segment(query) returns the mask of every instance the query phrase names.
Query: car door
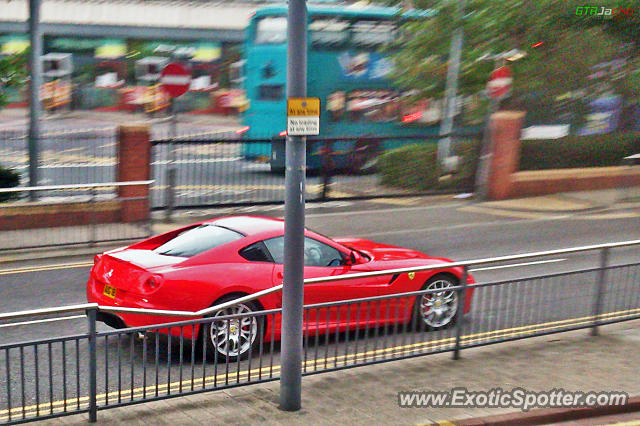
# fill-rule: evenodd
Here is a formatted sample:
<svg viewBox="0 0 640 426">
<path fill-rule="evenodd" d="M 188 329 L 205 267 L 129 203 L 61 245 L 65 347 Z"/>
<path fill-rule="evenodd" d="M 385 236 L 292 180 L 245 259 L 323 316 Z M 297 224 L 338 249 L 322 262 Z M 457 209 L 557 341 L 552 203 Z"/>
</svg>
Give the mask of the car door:
<svg viewBox="0 0 640 426">
<path fill-rule="evenodd" d="M 312 335 L 324 331 L 328 328 L 333 329 L 338 328 L 345 329 L 348 324 L 350 328 L 363 327 L 367 322 L 372 323 L 375 319 L 375 309 L 377 305 L 371 302 L 343 304 L 337 306 L 304 309 L 304 322 L 305 332 Z M 306 284 L 304 290 L 304 306 L 310 305 L 329 303 L 338 301 L 374 297 L 380 294 L 379 288 L 387 284 L 388 279 L 375 277 L 369 278 L 349 279 L 329 282 Z M 356 265 L 348 265 L 348 254 L 326 243 L 310 237 L 305 237 L 305 255 L 304 278 L 312 278 L 343 275 L 363 271 Z M 264 241 L 276 263 L 274 270 L 274 285 L 282 284 L 283 277 L 283 267 L 284 241 L 283 237 L 277 237 Z"/>
</svg>

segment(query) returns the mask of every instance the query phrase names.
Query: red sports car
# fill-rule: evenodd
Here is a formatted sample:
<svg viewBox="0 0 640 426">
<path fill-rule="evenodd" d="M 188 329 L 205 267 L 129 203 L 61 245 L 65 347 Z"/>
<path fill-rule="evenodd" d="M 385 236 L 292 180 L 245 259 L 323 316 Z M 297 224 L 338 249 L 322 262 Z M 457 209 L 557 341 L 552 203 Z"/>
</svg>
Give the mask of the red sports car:
<svg viewBox="0 0 640 426">
<path fill-rule="evenodd" d="M 235 216 L 201 222 L 160 235 L 129 246 L 97 255 L 87 285 L 87 300 L 101 305 L 196 312 L 211 306 L 281 284 L 283 275 L 284 222 L 278 219 L 250 216 Z M 396 312 L 391 317 L 382 318 L 355 311 L 355 305 L 331 308 L 331 315 L 323 314 L 323 324 L 318 321 L 312 309 L 304 319 L 312 322 L 312 333 L 338 331 L 356 327 L 378 326 L 393 322 L 406 323 L 414 319 L 424 328 L 441 329 L 455 322 L 459 295 L 447 288 L 457 285 L 462 275 L 462 268 L 443 269 L 304 285 L 304 305 L 403 293 L 425 289 L 438 289 L 442 291 L 411 298 L 393 298 L 366 305 L 378 312 Z M 306 229 L 305 234 L 305 278 L 329 276 L 451 262 L 447 259 L 431 257 L 416 251 L 353 238 L 331 239 Z M 205 338 L 199 328 L 209 328 L 206 338 L 210 350 L 216 350 L 221 357 L 237 357 L 247 353 L 255 345 L 259 325 L 252 315 L 236 322 L 223 321 L 213 322 L 211 327 L 183 327 L 184 338 Z M 97 319 L 117 328 L 159 324 L 176 321 L 180 318 L 123 313 L 117 315 L 101 312 Z M 214 313 L 219 316 L 280 308 L 282 294 L 278 292 Z M 274 320 L 277 324 L 263 324 L 264 341 L 280 339 L 280 320 Z M 464 313 L 470 309 L 472 290 L 467 290 Z M 280 315 L 265 317 L 269 322 Z M 354 309 L 350 316 L 346 309 Z"/>
</svg>

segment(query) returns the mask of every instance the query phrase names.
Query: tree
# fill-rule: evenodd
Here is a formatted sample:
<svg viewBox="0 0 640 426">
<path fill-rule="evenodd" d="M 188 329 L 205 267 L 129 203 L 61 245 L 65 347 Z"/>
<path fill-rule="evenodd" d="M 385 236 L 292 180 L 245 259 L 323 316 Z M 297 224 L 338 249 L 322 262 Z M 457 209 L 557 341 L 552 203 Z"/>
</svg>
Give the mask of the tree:
<svg viewBox="0 0 640 426">
<path fill-rule="evenodd" d="M 410 22 L 403 25 L 401 37 L 392 49 L 396 68 L 395 79 L 404 88 L 418 89 L 419 97 L 443 97 L 446 73 L 448 52 L 453 30 L 462 24 L 465 33 L 460 75 L 459 90 L 460 94 L 474 94 L 484 90 L 489 75 L 495 64 L 482 58 L 488 55 L 518 49 L 526 53 L 524 58 L 511 64 L 514 76 L 512 96 L 504 103 L 507 107 L 543 111 L 555 116 L 560 105 L 566 110 L 582 111 L 594 93 L 612 92 L 623 97 L 627 104 L 640 102 L 640 0 L 617 2 L 616 7 L 633 10 L 634 15 L 613 17 L 576 15 L 577 8 L 585 4 L 580 0 L 505 0 L 498 2 L 487 0 L 467 0 L 462 20 L 457 14 L 456 1 L 413 0 L 414 8 L 435 8 L 438 12 L 434 18 L 418 22 Z M 615 70 L 605 70 L 606 78 L 597 78 L 603 74 L 594 68 L 617 60 Z M 612 8 L 609 1 L 593 1 L 589 6 Z"/>
<path fill-rule="evenodd" d="M 19 87 L 25 84 L 25 82 L 27 75 L 27 66 L 28 50 L 19 54 L 0 57 L 0 109 L 6 105 L 9 101 L 8 96 L 7 89 L 11 87 Z"/>
</svg>

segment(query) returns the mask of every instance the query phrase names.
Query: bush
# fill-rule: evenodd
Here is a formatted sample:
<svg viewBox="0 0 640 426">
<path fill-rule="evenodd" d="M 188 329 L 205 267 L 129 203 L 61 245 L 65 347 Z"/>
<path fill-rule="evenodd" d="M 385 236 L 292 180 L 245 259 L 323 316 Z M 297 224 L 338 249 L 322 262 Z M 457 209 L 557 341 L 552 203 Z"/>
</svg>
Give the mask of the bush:
<svg viewBox="0 0 640 426">
<path fill-rule="evenodd" d="M 521 141 L 520 170 L 536 170 L 569 168 L 592 167 L 620 166 L 623 158 L 633 154 L 640 153 L 640 132 L 629 132 L 625 133 L 612 133 L 600 135 L 591 135 L 581 136 L 571 135 L 557 140 L 529 140 Z"/>
<path fill-rule="evenodd" d="M 18 186 L 20 177 L 18 173 L 13 170 L 8 168 L 0 167 L 0 188 L 10 188 Z M 10 192 L 8 193 L 0 193 L 0 203 L 11 199 L 17 198 L 19 192 Z"/>
<path fill-rule="evenodd" d="M 437 144 L 429 142 L 416 143 L 391 150 L 380 156 L 378 166 L 382 184 L 406 189 L 422 191 L 440 189 L 467 189 L 473 186 L 475 171 L 475 161 L 479 146 L 478 141 L 465 141 L 458 144 L 456 155 L 460 157 L 458 172 L 446 179 L 441 179 L 444 173 L 437 160 Z"/>
</svg>

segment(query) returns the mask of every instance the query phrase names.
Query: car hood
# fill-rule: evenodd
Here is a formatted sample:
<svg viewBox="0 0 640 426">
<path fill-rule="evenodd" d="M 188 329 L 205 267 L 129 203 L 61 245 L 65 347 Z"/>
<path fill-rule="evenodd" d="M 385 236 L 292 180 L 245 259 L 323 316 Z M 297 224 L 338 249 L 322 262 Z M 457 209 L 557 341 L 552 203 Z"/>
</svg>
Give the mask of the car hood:
<svg viewBox="0 0 640 426">
<path fill-rule="evenodd" d="M 432 259 L 427 255 L 415 250 L 388 245 L 374 242 L 365 239 L 349 238 L 339 238 L 334 240 L 349 248 L 354 249 L 363 253 L 370 257 L 375 261 L 395 261 L 413 259 Z"/>
</svg>

